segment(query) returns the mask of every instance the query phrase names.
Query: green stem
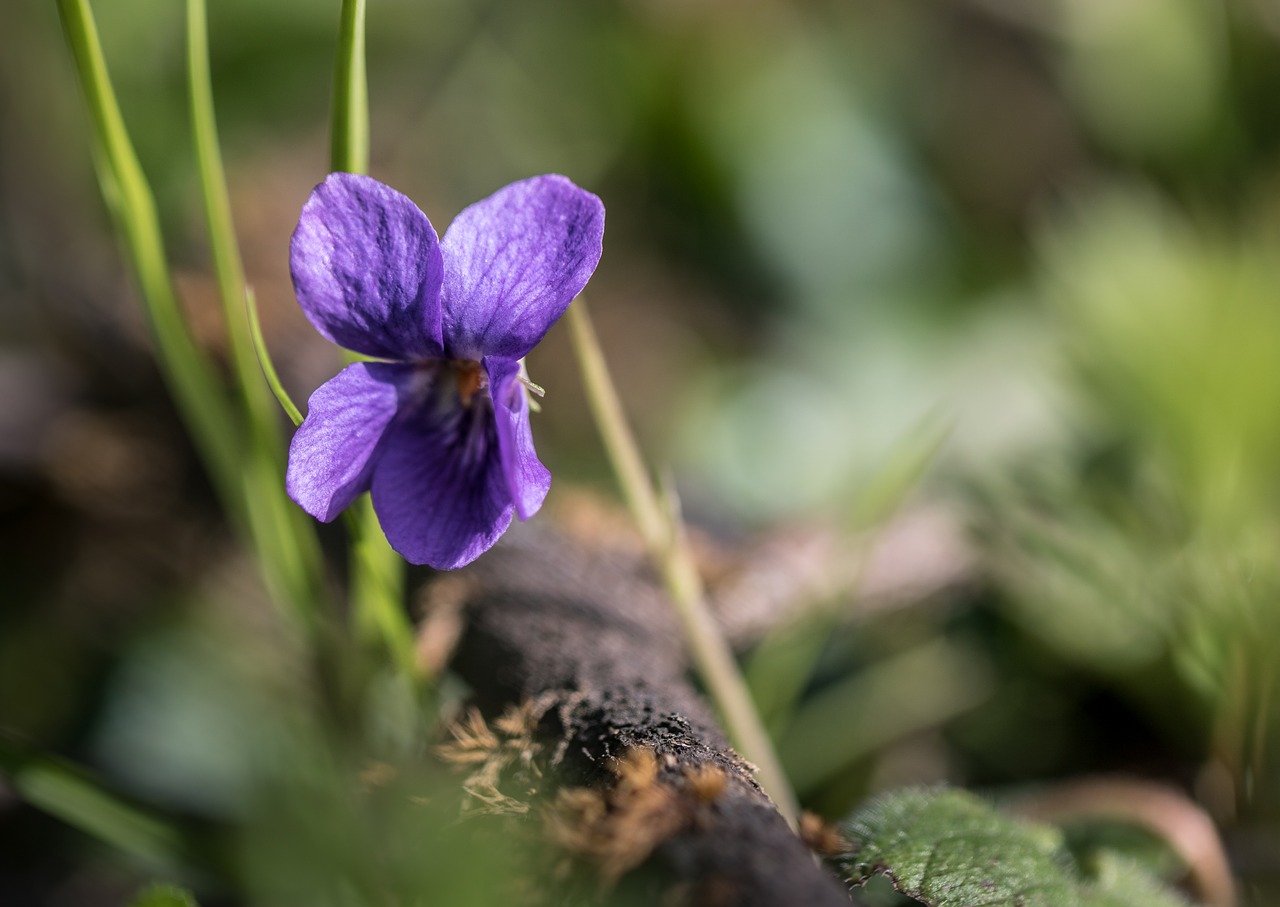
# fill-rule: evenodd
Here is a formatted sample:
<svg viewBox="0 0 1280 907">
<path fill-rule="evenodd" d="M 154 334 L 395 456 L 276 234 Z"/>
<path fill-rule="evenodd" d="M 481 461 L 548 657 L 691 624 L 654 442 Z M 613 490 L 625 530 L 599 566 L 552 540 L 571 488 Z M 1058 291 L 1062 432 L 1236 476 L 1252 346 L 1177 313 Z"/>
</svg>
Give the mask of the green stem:
<svg viewBox="0 0 1280 907">
<path fill-rule="evenodd" d="M 274 601 L 288 600 L 304 623 L 312 624 L 321 594 L 322 560 L 314 529 L 304 521 L 302 513 L 286 497 L 281 480 L 283 453 L 277 416 L 261 376 L 245 308 L 248 291 L 236 239 L 227 184 L 218 139 L 209 64 L 205 0 L 187 0 L 188 76 L 194 143 L 212 259 L 225 319 L 232 367 L 246 419 L 245 445 L 241 477 L 249 534 Z"/>
<path fill-rule="evenodd" d="M 403 569 L 399 557 L 389 545 L 380 529 L 368 494 L 362 496 L 348 508 L 346 516 L 352 540 L 351 563 L 352 574 L 351 605 L 360 635 L 368 640 L 381 640 L 400 675 L 415 682 L 424 679 L 424 667 L 417 658 L 414 632 L 403 611 Z"/>
<path fill-rule="evenodd" d="M 365 174 L 368 169 L 369 139 L 369 124 L 365 40 L 365 0 L 342 0 L 340 33 L 334 81 L 331 144 L 331 170 Z"/>
<path fill-rule="evenodd" d="M 245 275 L 237 243 L 215 119 L 208 52 L 206 0 L 187 0 L 188 44 L 188 76 L 194 145 L 213 265 L 223 308 L 233 369 L 251 418 L 260 426 L 274 427 L 273 414 L 260 377 L 248 321 L 244 307 L 247 294 Z"/>
<path fill-rule="evenodd" d="M 292 422 L 295 427 L 300 426 L 303 421 L 303 415 L 282 384 L 269 353 L 262 332 L 255 297 L 251 288 L 246 288 L 246 310 L 249 329 L 260 371 L 281 408 Z"/>
<path fill-rule="evenodd" d="M 685 535 L 673 492 L 666 495 L 668 506 L 664 506 L 647 473 L 636 442 L 628 426 L 583 300 L 579 298 L 569 309 L 567 316 L 589 403 L 624 496 L 675 607 L 691 657 L 735 747 L 758 768 L 761 784 L 790 824 L 796 825 L 798 805 L 732 653 L 707 607 L 703 585 Z"/>
<path fill-rule="evenodd" d="M 350 560 L 351 605 L 357 634 L 372 643 L 381 642 L 399 669 L 414 681 L 422 677 L 413 652 L 413 629 L 403 610 L 404 588 L 404 563 L 386 540 L 366 495 L 349 509 L 348 525 L 352 541 Z M 369 127 L 365 40 L 365 0 L 343 0 L 334 83 L 331 135 L 331 170 L 365 174 L 368 168 Z"/>
<path fill-rule="evenodd" d="M 235 514 L 243 515 L 243 504 L 238 493 L 240 428 L 214 368 L 193 339 L 180 310 L 168 270 L 161 231 L 153 197 L 131 143 L 111 85 L 92 13 L 86 0 L 59 0 L 59 11 L 92 119 L 95 156 L 102 190 L 136 275 L 156 347 L 160 368 L 222 498 Z"/>
</svg>

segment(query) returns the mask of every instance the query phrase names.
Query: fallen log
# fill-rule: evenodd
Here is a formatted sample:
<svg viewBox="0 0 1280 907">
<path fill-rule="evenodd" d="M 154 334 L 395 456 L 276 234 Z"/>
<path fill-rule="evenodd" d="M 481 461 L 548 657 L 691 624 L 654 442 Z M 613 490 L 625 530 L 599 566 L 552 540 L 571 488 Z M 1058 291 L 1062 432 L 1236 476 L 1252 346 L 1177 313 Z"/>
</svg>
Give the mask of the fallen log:
<svg viewBox="0 0 1280 907">
<path fill-rule="evenodd" d="M 450 613 L 462 619 L 450 666 L 473 688 L 479 714 L 458 724 L 444 757 L 473 768 L 466 785 L 480 811 L 526 813 L 526 821 L 538 821 L 571 863 L 591 866 L 601 888 L 625 900 L 718 907 L 847 906 L 851 900 L 843 885 L 819 866 L 812 852 L 791 830 L 753 778 L 753 768 L 733 751 L 706 704 L 689 683 L 683 649 L 670 608 L 650 578 L 631 565 L 580 552 L 547 530 L 522 527 L 470 569 L 447 577 L 429 596 L 434 604 L 424 632 L 431 637 Z"/>
</svg>

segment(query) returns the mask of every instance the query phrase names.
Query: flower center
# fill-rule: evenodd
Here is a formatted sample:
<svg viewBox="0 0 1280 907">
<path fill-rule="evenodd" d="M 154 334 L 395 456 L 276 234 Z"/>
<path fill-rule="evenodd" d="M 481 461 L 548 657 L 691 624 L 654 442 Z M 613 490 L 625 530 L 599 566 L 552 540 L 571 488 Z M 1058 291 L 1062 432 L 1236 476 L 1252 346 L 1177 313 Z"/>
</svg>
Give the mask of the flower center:
<svg viewBox="0 0 1280 907">
<path fill-rule="evenodd" d="M 460 401 L 464 407 L 469 407 L 476 394 L 486 386 L 486 377 L 480 363 L 473 360 L 457 360 L 452 363 L 456 385 Z"/>
</svg>

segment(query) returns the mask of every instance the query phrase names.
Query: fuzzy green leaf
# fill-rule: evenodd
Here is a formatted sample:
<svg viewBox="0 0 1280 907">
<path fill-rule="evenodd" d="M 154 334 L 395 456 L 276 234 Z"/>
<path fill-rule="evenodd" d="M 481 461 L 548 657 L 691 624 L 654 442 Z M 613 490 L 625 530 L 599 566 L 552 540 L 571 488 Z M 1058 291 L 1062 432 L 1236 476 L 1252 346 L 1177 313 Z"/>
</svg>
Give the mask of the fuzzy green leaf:
<svg viewBox="0 0 1280 907">
<path fill-rule="evenodd" d="M 1143 904 L 1149 907 L 1186 907 L 1186 901 L 1163 887 L 1154 877 L 1133 862 L 1110 852 L 1095 855 L 1087 869 L 1075 864 L 1058 829 L 1019 821 L 1001 814 L 971 794 L 958 790 L 911 789 L 888 794 L 865 805 L 842 824 L 842 831 L 851 848 L 836 860 L 847 882 L 861 885 L 877 873 L 889 876 L 900 891 L 932 907 L 1117 907 L 1124 904 Z"/>
</svg>

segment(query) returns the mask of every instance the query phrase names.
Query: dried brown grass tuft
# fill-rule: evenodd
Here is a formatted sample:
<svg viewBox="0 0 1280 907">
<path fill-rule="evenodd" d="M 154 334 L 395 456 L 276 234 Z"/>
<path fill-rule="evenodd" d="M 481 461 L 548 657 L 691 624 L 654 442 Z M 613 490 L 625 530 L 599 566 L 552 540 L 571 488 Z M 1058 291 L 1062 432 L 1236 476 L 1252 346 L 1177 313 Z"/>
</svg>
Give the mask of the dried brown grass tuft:
<svg viewBox="0 0 1280 907">
<path fill-rule="evenodd" d="M 464 804 L 464 812 L 488 814 L 524 814 L 529 812 L 532 798 L 536 796 L 542 775 L 536 758 L 542 747 L 534 738 L 536 718 L 532 704 L 527 702 L 510 708 L 490 726 L 476 708 L 468 709 L 462 717 L 450 724 L 448 729 L 453 739 L 437 748 L 437 753 L 443 761 L 460 766 L 476 766 L 461 784 L 469 799 Z M 518 795 L 508 792 L 513 785 L 519 790 Z"/>
<path fill-rule="evenodd" d="M 614 762 L 612 769 L 617 781 L 607 789 L 572 788 L 561 792 L 546 814 L 546 827 L 551 838 L 573 857 L 596 866 L 602 885 L 608 887 L 649 858 L 656 848 L 698 819 L 698 813 L 723 795 L 728 784 L 723 768 L 706 766 L 680 772 L 662 772 L 654 751 L 635 748 Z"/>
</svg>

